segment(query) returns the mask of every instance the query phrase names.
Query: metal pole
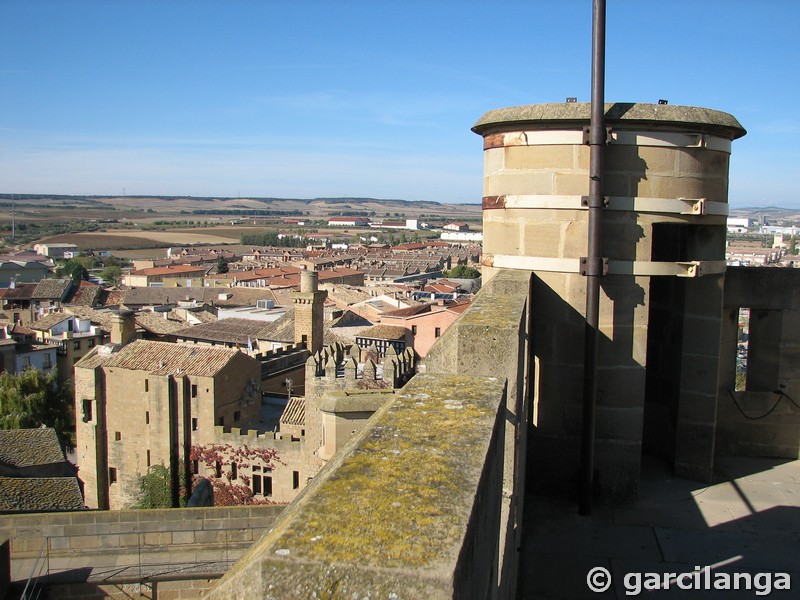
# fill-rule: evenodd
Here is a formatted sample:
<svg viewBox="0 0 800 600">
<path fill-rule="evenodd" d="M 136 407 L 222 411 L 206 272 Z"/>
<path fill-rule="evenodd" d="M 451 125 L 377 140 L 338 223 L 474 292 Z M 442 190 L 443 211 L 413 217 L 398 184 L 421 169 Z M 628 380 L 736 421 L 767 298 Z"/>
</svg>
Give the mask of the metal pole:
<svg viewBox="0 0 800 600">
<path fill-rule="evenodd" d="M 581 451 L 581 467 L 579 501 L 579 514 L 591 515 L 593 484 L 596 400 L 596 380 L 599 316 L 600 278 L 603 272 L 601 249 L 601 216 L 603 205 L 603 152 L 606 142 L 606 133 L 604 119 L 605 37 L 605 21 L 606 5 L 605 0 L 593 0 L 592 45 L 591 115 L 590 130 L 590 171 L 588 233 L 588 253 L 584 268 L 586 278 L 586 312 L 583 394 L 583 413 Z"/>
</svg>

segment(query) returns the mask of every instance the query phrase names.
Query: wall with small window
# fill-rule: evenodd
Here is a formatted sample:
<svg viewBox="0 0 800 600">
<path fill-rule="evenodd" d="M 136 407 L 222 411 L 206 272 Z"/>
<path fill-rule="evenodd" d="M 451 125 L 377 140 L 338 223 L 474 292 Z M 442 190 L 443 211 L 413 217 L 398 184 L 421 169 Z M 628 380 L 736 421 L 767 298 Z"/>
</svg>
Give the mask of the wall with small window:
<svg viewBox="0 0 800 600">
<path fill-rule="evenodd" d="M 717 400 L 716 451 L 719 455 L 759 456 L 797 458 L 800 454 L 800 300 L 800 270 L 747 267 L 729 267 L 725 279 L 722 335 L 720 344 L 719 387 Z"/>
</svg>

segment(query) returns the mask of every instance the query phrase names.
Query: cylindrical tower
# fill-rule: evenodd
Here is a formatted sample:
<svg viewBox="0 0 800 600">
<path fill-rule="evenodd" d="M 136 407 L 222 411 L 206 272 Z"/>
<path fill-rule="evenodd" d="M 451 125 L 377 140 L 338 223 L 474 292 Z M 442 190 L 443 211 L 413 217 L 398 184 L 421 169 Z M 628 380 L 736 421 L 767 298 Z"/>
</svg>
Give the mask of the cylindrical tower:
<svg viewBox="0 0 800 600">
<path fill-rule="evenodd" d="M 300 282 L 300 292 L 309 293 L 318 291 L 318 272 L 314 270 L 303 270 L 300 274 L 301 277 Z"/>
<path fill-rule="evenodd" d="M 636 495 L 642 450 L 669 460 L 678 474 L 707 480 L 712 464 L 726 224 L 730 141 L 744 135 L 745 131 L 732 115 L 703 108 L 665 105 L 615 103 L 606 105 L 607 144 L 603 174 L 602 258 L 604 272 L 600 305 L 596 481 L 608 497 L 626 499 Z M 577 467 L 580 432 L 589 181 L 589 104 L 567 103 L 524 106 L 488 111 L 472 129 L 484 138 L 484 278 L 503 268 L 534 271 L 532 346 L 537 358 L 532 453 L 536 479 L 550 485 L 565 481 L 572 487 Z"/>
</svg>

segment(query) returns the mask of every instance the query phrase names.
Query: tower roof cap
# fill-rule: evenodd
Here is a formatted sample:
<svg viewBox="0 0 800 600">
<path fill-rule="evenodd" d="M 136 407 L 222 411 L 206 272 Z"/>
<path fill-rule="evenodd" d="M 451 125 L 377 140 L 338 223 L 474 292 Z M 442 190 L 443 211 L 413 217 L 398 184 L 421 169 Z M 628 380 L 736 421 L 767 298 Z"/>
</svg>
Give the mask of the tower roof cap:
<svg viewBox="0 0 800 600">
<path fill-rule="evenodd" d="M 617 103 L 605 103 L 605 118 L 608 125 L 629 129 L 647 128 L 652 129 L 709 133 L 733 140 L 745 135 L 746 131 L 734 116 L 721 111 L 699 107 L 662 104 L 636 103 Z M 472 128 L 473 132 L 482 135 L 518 129 L 525 126 L 535 129 L 558 129 L 583 127 L 591 121 L 591 104 L 568 102 L 535 104 L 495 109 L 485 112 Z"/>
</svg>

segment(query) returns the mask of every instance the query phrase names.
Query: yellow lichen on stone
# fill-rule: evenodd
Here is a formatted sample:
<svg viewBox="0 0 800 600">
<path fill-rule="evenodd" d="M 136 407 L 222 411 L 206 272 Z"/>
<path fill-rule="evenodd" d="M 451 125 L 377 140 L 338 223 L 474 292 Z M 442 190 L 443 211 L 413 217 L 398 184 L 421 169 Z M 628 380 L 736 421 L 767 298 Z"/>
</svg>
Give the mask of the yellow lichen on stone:
<svg viewBox="0 0 800 600">
<path fill-rule="evenodd" d="M 364 565 L 387 567 L 421 567 L 452 559 L 448 551 L 459 546 L 474 499 L 474 491 L 481 474 L 503 391 L 503 383 L 493 378 L 476 378 L 464 376 L 417 376 L 400 394 L 359 445 L 312 496 L 272 546 L 288 550 L 290 558 L 337 563 L 352 561 Z"/>
</svg>

